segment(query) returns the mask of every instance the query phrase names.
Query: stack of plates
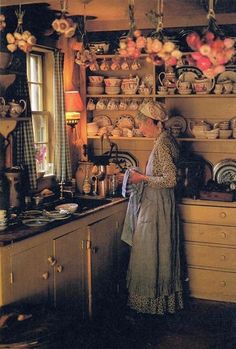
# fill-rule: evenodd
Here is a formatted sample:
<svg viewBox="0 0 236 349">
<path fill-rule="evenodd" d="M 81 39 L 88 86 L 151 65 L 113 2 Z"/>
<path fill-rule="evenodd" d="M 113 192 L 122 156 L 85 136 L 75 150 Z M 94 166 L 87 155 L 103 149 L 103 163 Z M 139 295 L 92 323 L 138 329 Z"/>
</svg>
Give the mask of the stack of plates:
<svg viewBox="0 0 236 349">
<path fill-rule="evenodd" d="M 93 86 L 89 85 L 87 91 L 88 89 L 88 94 L 89 94 L 93 95 L 92 94 L 96 95 L 103 94 L 104 92 L 104 86 Z"/>
<path fill-rule="evenodd" d="M 105 89 L 105 93 L 110 95 L 114 94 L 115 95 L 120 93 L 120 87 L 118 86 L 106 86 Z"/>
</svg>

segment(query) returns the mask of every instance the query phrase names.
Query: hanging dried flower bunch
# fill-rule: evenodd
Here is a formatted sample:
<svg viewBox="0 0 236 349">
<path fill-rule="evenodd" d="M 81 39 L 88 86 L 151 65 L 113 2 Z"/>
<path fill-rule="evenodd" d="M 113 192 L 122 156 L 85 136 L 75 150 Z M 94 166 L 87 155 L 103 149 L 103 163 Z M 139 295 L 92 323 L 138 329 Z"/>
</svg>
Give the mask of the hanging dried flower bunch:
<svg viewBox="0 0 236 349">
<path fill-rule="evenodd" d="M 59 35 L 63 35 L 67 38 L 70 38 L 74 36 L 76 31 L 77 26 L 76 23 L 74 23 L 72 19 L 68 18 L 67 18 L 66 14 L 68 6 L 67 1 L 68 0 L 62 0 L 60 1 L 61 11 L 61 16 L 59 19 L 55 19 L 52 23 L 52 27 Z"/>
<path fill-rule="evenodd" d="M 146 45 L 145 50 L 148 54 L 147 61 L 155 65 L 159 65 L 174 66 L 178 63 L 178 60 L 182 57 L 182 53 L 176 46 L 174 42 L 165 39 L 163 32 L 163 0 L 158 0 L 156 6 L 156 11 L 152 10 L 146 15 L 152 23 L 156 26 L 156 30 L 151 36 L 146 39 Z"/>
<path fill-rule="evenodd" d="M 2 14 L 0 14 L 0 31 L 3 31 L 5 29 L 6 25 L 5 16 Z"/>
<path fill-rule="evenodd" d="M 81 38 L 82 42 L 81 49 L 76 52 L 75 61 L 75 63 L 82 66 L 89 67 L 91 71 L 95 71 L 99 69 L 99 67 L 96 59 L 96 55 L 94 51 L 90 50 L 87 36 L 86 21 L 86 4 L 90 1 L 86 0 L 80 0 L 83 2 L 84 6 L 84 11 L 83 22 L 81 26 L 82 27 L 80 30 Z"/>
<path fill-rule="evenodd" d="M 32 46 L 36 44 L 36 37 L 26 30 L 25 32 L 23 29 L 23 18 L 25 11 L 21 11 L 21 4 L 18 11 L 14 11 L 17 17 L 18 22 L 17 27 L 14 33 L 7 33 L 6 38 L 8 45 L 7 44 L 7 49 L 11 52 L 15 52 L 18 48 L 24 52 L 26 53 L 31 51 L 32 50 Z"/>
<path fill-rule="evenodd" d="M 194 32 L 189 34 L 186 38 L 187 43 L 190 48 L 194 51 L 190 56 L 188 60 L 190 64 L 195 66 L 202 70 L 203 74 L 208 78 L 212 78 L 225 71 L 225 65 L 232 59 L 235 54 L 235 47 L 234 49 L 235 40 L 231 38 L 224 38 L 224 35 L 220 29 L 217 25 L 215 19 L 215 14 L 213 8 L 213 2 L 210 0 L 209 3 L 209 11 L 207 17 L 209 21 L 208 27 L 201 37 L 198 33 Z"/>
<path fill-rule="evenodd" d="M 146 39 L 143 35 L 142 37 L 141 31 L 136 29 L 136 26 L 134 12 L 134 0 L 129 0 L 128 5 L 128 10 L 130 23 L 130 27 L 128 35 L 123 39 L 120 40 L 119 49 L 119 55 L 122 57 L 135 59 L 139 58 L 141 54 L 143 49 L 145 49 L 146 43 Z"/>
</svg>

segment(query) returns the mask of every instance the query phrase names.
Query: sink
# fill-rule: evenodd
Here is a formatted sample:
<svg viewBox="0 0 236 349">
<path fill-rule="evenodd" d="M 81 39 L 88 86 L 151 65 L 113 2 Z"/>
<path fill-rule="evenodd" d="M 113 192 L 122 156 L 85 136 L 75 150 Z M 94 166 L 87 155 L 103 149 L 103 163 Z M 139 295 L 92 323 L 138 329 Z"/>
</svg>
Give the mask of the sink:
<svg viewBox="0 0 236 349">
<path fill-rule="evenodd" d="M 57 205 L 65 203 L 76 203 L 78 204 L 78 208 L 76 212 L 79 213 L 85 212 L 92 209 L 105 205 L 112 202 L 112 199 L 105 198 L 87 197 L 75 197 L 73 198 L 67 198 L 63 200 L 59 200 L 55 201 L 54 202 L 49 204 L 45 204 L 44 207 L 47 210 L 54 210 Z"/>
<path fill-rule="evenodd" d="M 112 202 L 112 200 L 111 199 L 101 198 L 90 198 L 81 197 L 73 199 L 73 203 L 74 202 L 78 203 L 79 207 L 78 208 L 78 212 L 83 212 L 97 207 L 105 205 Z"/>
</svg>

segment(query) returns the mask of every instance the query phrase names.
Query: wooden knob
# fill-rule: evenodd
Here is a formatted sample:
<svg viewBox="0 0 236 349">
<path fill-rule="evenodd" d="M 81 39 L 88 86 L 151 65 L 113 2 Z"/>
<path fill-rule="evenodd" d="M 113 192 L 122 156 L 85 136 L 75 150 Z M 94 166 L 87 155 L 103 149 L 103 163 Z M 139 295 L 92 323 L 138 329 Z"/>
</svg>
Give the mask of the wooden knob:
<svg viewBox="0 0 236 349">
<path fill-rule="evenodd" d="M 220 281 L 220 286 L 222 287 L 226 287 L 226 281 L 222 280 L 224 281 Z"/>
<path fill-rule="evenodd" d="M 62 265 L 58 265 L 57 268 L 56 268 L 58 273 L 61 273 L 63 270 L 63 266 Z"/>
<path fill-rule="evenodd" d="M 49 272 L 45 272 L 42 274 L 42 278 L 45 280 L 47 280 L 49 277 Z"/>
<path fill-rule="evenodd" d="M 226 261 L 226 256 L 225 255 L 221 255 L 220 258 L 220 260 L 224 261 L 225 259 Z"/>
<path fill-rule="evenodd" d="M 221 212 L 220 215 L 221 218 L 225 218 L 227 216 L 225 212 Z"/>
<path fill-rule="evenodd" d="M 221 232 L 221 234 L 220 234 L 223 239 L 226 239 L 227 235 L 225 232 Z"/>
</svg>

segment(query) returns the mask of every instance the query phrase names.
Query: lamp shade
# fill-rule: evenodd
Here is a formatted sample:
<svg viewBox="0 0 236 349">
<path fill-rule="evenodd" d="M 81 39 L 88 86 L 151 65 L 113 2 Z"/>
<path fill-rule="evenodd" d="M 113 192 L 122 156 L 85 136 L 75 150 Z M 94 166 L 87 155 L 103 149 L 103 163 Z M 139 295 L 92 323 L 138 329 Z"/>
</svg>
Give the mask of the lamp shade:
<svg viewBox="0 0 236 349">
<path fill-rule="evenodd" d="M 84 108 L 82 100 L 79 92 L 77 91 L 66 91 L 65 94 L 65 111 L 68 112 L 81 112 Z"/>
</svg>

